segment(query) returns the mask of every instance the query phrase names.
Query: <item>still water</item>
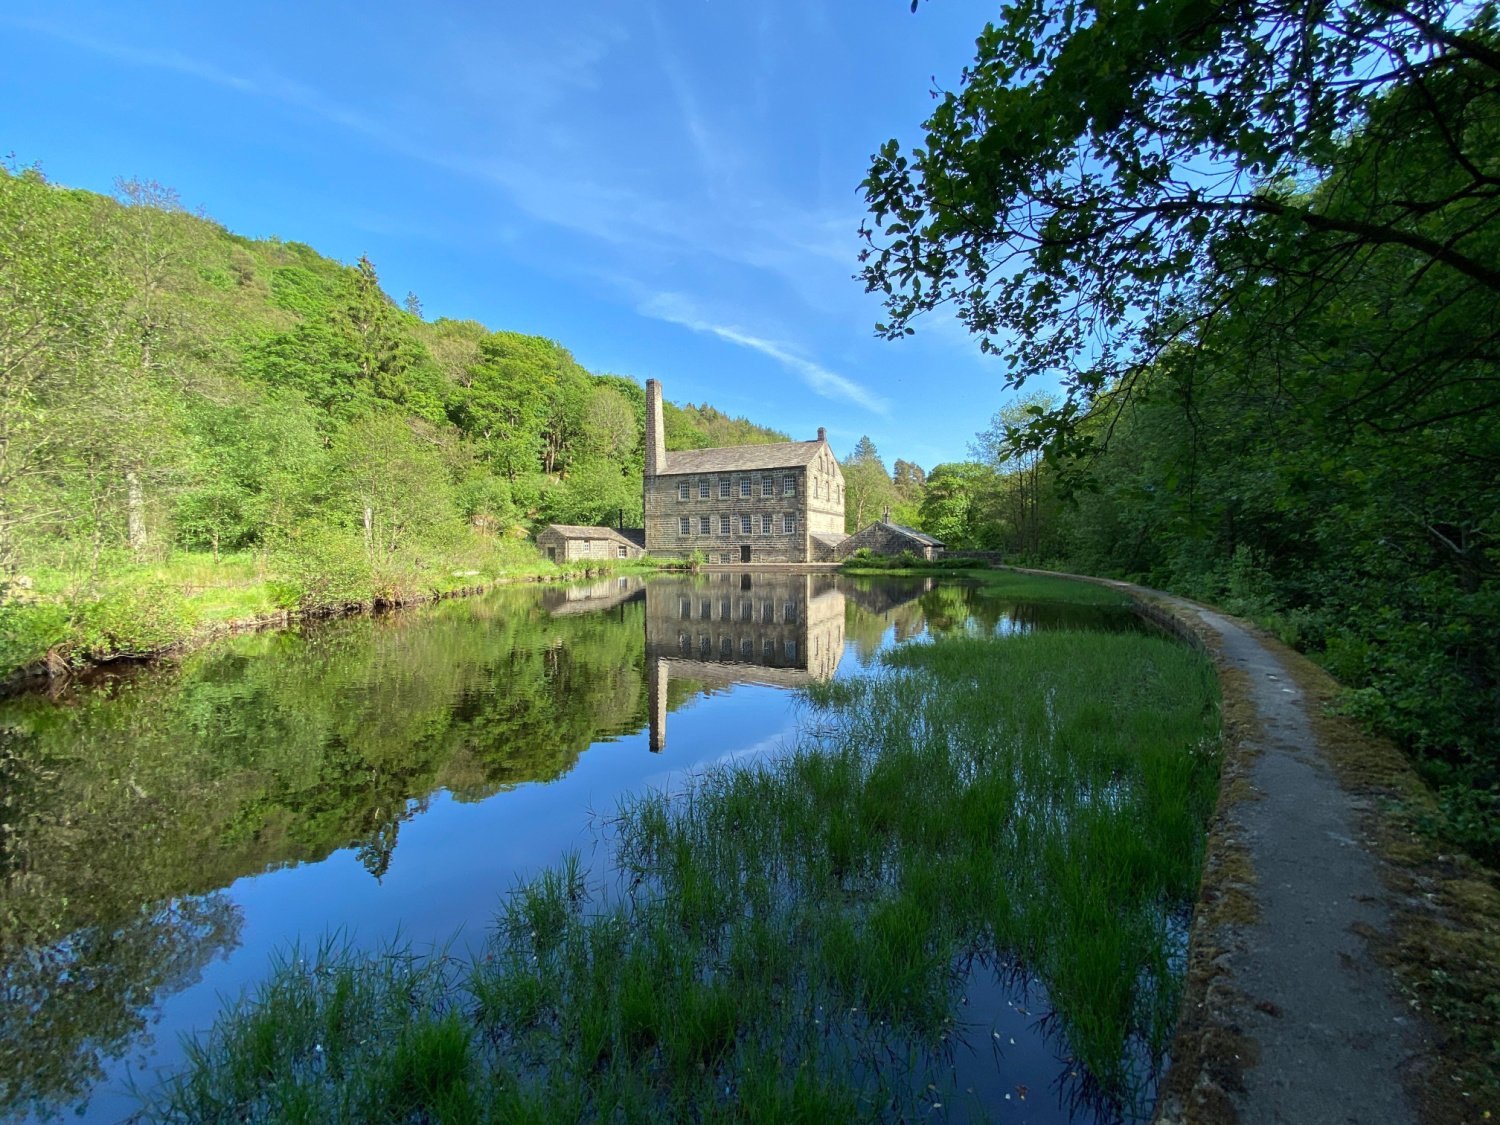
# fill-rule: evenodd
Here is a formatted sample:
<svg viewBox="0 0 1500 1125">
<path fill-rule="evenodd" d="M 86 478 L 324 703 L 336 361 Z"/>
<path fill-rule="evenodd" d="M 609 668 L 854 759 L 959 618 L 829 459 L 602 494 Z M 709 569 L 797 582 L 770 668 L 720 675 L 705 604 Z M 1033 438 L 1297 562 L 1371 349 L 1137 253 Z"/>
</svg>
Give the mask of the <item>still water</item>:
<svg viewBox="0 0 1500 1125">
<path fill-rule="evenodd" d="M 477 598 L 230 639 L 177 661 L 0 702 L 0 1119 L 123 1120 L 139 1105 L 134 1093 L 181 1063 L 180 1037 L 208 1028 L 223 1003 L 262 977 L 273 954 L 335 935 L 370 948 L 399 940 L 419 949 L 477 946 L 507 890 L 572 847 L 589 856 L 621 795 L 667 785 L 714 763 L 774 754 L 797 737 L 796 689 L 816 679 L 860 675 L 882 649 L 952 631 L 1001 633 L 1060 627 L 1132 628 L 1128 613 L 1066 606 L 1013 604 L 963 582 L 718 572 L 694 577 L 620 578 L 574 587 L 508 587 Z M 1039 1023 L 1038 997 L 985 973 L 968 995 L 982 1100 L 1013 1121 L 1069 1121 L 1068 1060 Z M 1012 1095 L 1031 1089 L 1029 1107 Z M 1003 1046 L 1003 1069 L 989 1060 Z"/>
</svg>

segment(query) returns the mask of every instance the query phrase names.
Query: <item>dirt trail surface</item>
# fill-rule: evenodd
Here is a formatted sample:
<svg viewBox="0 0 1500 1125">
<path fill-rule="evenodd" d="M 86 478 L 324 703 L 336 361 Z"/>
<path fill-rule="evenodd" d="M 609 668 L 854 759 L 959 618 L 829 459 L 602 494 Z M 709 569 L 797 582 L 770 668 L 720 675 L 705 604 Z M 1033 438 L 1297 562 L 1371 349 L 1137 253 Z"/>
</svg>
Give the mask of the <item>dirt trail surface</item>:
<svg viewBox="0 0 1500 1125">
<path fill-rule="evenodd" d="M 1402 996 L 1393 973 L 1375 957 L 1370 940 L 1392 932 L 1394 905 L 1373 842 L 1362 837 L 1361 821 L 1370 799 L 1341 785 L 1312 720 L 1315 706 L 1279 655 L 1239 621 L 1187 600 L 1118 582 L 1093 579 L 1129 593 L 1160 617 L 1207 645 L 1239 709 L 1225 720 L 1235 728 L 1222 782 L 1225 788 L 1210 841 L 1205 888 L 1194 923 L 1187 995 L 1174 1063 L 1157 1110 L 1157 1123 L 1290 1123 L 1294 1125 L 1404 1125 L 1421 1119 L 1411 1093 L 1435 1047 L 1433 1033 Z"/>
</svg>

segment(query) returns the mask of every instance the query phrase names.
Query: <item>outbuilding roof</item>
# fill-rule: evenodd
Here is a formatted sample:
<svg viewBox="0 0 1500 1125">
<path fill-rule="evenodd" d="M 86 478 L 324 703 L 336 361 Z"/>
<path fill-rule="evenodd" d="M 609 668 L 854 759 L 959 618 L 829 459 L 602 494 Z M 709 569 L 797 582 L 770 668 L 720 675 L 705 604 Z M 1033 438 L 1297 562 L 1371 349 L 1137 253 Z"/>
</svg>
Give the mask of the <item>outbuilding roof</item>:
<svg viewBox="0 0 1500 1125">
<path fill-rule="evenodd" d="M 665 468 L 658 476 L 803 467 L 813 460 L 825 443 L 817 439 L 808 441 L 674 451 L 667 452 Z"/>
<path fill-rule="evenodd" d="M 888 521 L 880 521 L 886 528 L 927 546 L 944 547 L 943 542 L 932 536 L 907 526 L 894 524 Z"/>
<path fill-rule="evenodd" d="M 567 539 L 606 540 L 644 549 L 644 529 L 616 529 L 599 526 L 549 524 L 539 535 L 548 532 L 555 532 Z"/>
</svg>

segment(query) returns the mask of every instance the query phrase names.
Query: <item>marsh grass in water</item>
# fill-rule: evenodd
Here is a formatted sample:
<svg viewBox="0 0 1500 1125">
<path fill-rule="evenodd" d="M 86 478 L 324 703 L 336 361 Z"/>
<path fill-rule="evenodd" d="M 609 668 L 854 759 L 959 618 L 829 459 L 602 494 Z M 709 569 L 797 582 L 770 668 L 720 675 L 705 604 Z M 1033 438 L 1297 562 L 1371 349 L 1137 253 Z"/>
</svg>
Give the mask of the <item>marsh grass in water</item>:
<svg viewBox="0 0 1500 1125">
<path fill-rule="evenodd" d="M 1038 633 L 999 640 L 956 638 L 892 651 L 874 677 L 820 684 L 807 692 L 811 736 L 771 763 L 706 772 L 676 791 L 631 799 L 611 826 L 614 866 L 592 881 L 576 855 L 511 892 L 487 946 L 471 962 L 321 951 L 310 963 L 288 957 L 254 997 L 228 1012 L 151 1109 L 158 1119 L 182 1121 L 575 1121 L 580 1119 L 825 1120 L 914 1117 L 933 1108 L 931 1079 L 962 1032 L 959 1007 L 969 972 L 999 964 L 1043 986 L 1055 1012 L 1051 1019 L 1107 1116 L 1146 1116 L 1178 1003 L 1183 915 L 1197 885 L 1203 828 L 1213 800 L 1217 768 L 1217 698 L 1211 671 L 1198 654 L 1157 636 L 1125 633 Z"/>
</svg>

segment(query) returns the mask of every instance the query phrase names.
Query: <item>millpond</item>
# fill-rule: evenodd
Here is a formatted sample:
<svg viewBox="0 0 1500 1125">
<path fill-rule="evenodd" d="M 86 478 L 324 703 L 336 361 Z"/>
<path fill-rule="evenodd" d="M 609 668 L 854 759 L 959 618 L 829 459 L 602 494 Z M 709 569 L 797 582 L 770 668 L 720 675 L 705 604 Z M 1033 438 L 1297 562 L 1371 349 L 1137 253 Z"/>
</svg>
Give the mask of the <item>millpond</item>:
<svg viewBox="0 0 1500 1125">
<path fill-rule="evenodd" d="M 968 637 L 1001 643 L 1052 632 L 1088 639 L 1150 632 L 1128 607 L 1099 598 L 1038 597 L 958 575 L 925 578 L 724 571 L 648 578 L 615 576 L 577 585 L 501 587 L 473 598 L 232 637 L 172 660 L 96 674 L 0 702 L 0 1119 L 117 1122 L 135 1115 L 230 1005 L 272 971 L 322 949 L 391 950 L 463 962 L 480 956 L 507 899 L 571 853 L 600 885 L 622 882 L 613 836 L 621 804 L 653 792 L 670 796 L 717 767 L 756 769 L 829 737 L 828 706 L 889 665 L 893 651 Z M 919 1065 L 897 1079 L 933 1118 L 1037 1123 L 1135 1120 L 1146 1114 L 1164 1056 L 1132 1037 L 1124 1049 L 1139 1062 L 1129 1094 L 1100 1090 L 1049 1001 L 1049 978 L 1025 957 L 1003 948 L 967 949 L 944 1002 L 953 1010 Z M 1160 904 L 1167 959 L 1180 973 L 1187 903 Z M 1087 799 L 1105 812 L 1116 801 L 1117 769 Z M 855 1069 L 890 1065 L 861 1058 Z"/>
</svg>

